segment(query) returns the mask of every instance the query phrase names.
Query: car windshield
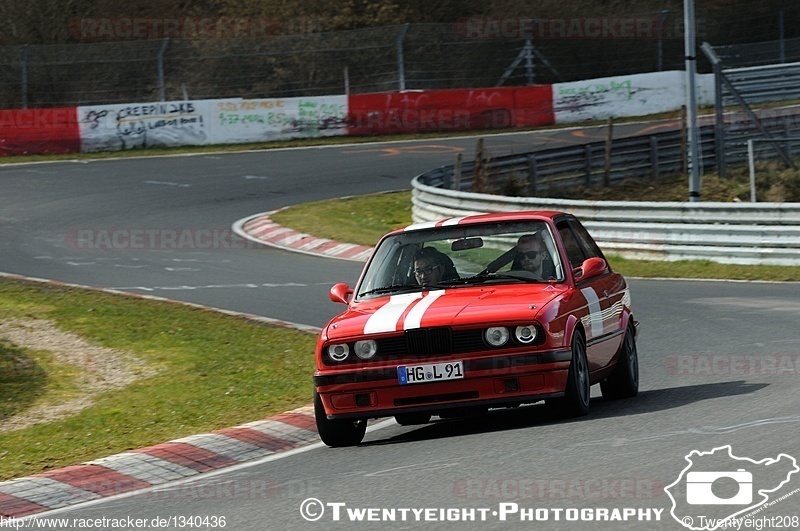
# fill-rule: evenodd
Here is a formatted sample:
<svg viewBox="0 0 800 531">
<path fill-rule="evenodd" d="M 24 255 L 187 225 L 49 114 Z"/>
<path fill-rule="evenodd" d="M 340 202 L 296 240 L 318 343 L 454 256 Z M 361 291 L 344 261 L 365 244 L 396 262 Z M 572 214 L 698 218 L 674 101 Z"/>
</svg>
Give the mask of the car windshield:
<svg viewBox="0 0 800 531">
<path fill-rule="evenodd" d="M 563 281 L 563 270 L 549 225 L 542 221 L 514 221 L 464 225 L 454 225 L 413 229 L 390 236 L 381 241 L 368 265 L 356 292 L 359 299 L 411 292 L 427 289 L 459 287 L 491 283 L 517 283 Z"/>
</svg>

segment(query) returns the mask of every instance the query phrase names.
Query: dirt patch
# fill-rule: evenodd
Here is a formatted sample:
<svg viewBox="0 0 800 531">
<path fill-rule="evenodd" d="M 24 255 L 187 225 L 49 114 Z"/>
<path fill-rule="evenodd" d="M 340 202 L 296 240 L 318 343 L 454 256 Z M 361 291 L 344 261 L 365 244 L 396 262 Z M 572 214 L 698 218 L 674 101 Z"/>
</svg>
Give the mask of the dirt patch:
<svg viewBox="0 0 800 531">
<path fill-rule="evenodd" d="M 78 385 L 81 390 L 77 397 L 55 403 L 46 399 L 22 413 L 3 420 L 0 424 L 0 433 L 26 428 L 36 424 L 51 422 L 71 416 L 93 404 L 97 396 L 105 392 L 125 387 L 137 380 L 151 376 L 158 371 L 145 366 L 142 361 L 127 353 L 90 344 L 86 340 L 75 334 L 61 330 L 52 321 L 32 319 L 20 319 L 0 323 L 0 338 L 8 341 L 18 347 L 32 350 L 49 351 L 58 363 L 72 365 L 79 368 Z"/>
</svg>

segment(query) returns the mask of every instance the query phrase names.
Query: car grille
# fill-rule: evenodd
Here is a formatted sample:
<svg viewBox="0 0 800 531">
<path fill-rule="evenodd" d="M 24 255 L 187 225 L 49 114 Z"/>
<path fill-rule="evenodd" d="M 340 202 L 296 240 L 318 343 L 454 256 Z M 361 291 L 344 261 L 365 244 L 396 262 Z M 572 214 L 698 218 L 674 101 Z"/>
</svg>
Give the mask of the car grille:
<svg viewBox="0 0 800 531">
<path fill-rule="evenodd" d="M 482 330 L 454 331 L 448 327 L 441 328 L 405 330 L 403 336 L 378 339 L 378 359 L 418 358 L 479 351 L 487 349 L 482 339 Z"/>
<path fill-rule="evenodd" d="M 449 328 L 433 328 L 429 329 L 417 329 L 405 331 L 406 352 L 411 355 L 439 355 L 452 353 L 453 349 L 453 343 L 452 330 Z"/>
<path fill-rule="evenodd" d="M 415 329 L 405 331 L 402 335 L 377 339 L 378 349 L 376 360 L 424 359 L 430 357 L 483 351 L 487 349 L 482 337 L 483 329 L 454 331 L 448 327 L 439 327 L 441 328 Z M 349 357 L 347 361 L 334 363 L 325 355 L 324 362 L 329 365 L 349 365 L 363 362 L 354 356 Z"/>
</svg>

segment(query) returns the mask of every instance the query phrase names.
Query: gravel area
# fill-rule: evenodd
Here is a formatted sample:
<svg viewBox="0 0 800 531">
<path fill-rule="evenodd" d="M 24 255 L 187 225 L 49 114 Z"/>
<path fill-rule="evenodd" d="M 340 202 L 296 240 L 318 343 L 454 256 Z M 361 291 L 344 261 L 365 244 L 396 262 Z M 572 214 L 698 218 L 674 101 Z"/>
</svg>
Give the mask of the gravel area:
<svg viewBox="0 0 800 531">
<path fill-rule="evenodd" d="M 22 413 L 0 421 L 0 433 L 24 428 L 37 424 L 50 422 L 68 417 L 92 405 L 97 396 L 105 392 L 125 387 L 137 380 L 151 376 L 157 372 L 131 354 L 90 344 L 86 340 L 75 334 L 61 330 L 52 321 L 33 319 L 21 319 L 0 322 L 0 338 L 9 341 L 18 347 L 34 350 L 45 350 L 51 352 L 58 363 L 74 365 L 81 369 L 78 383 L 81 390 L 79 396 L 55 403 L 46 399 Z"/>
</svg>

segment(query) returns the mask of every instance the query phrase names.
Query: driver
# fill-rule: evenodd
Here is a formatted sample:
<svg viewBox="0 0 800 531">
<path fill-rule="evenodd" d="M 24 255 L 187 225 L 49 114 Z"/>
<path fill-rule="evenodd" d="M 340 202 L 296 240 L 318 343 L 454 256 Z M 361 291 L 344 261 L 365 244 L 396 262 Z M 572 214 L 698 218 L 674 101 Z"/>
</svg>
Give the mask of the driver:
<svg viewBox="0 0 800 531">
<path fill-rule="evenodd" d="M 534 276 L 540 279 L 545 280 L 555 277 L 555 269 L 542 239 L 536 235 L 532 234 L 527 234 L 520 237 L 517 242 L 516 253 L 511 269 L 514 270 L 523 270 L 531 272 Z"/>
<path fill-rule="evenodd" d="M 436 285 L 442 280 L 452 276 L 448 270 L 453 267 L 449 257 L 433 247 L 423 247 L 415 252 L 413 257 L 414 273 L 417 283 L 423 286 Z"/>
</svg>

